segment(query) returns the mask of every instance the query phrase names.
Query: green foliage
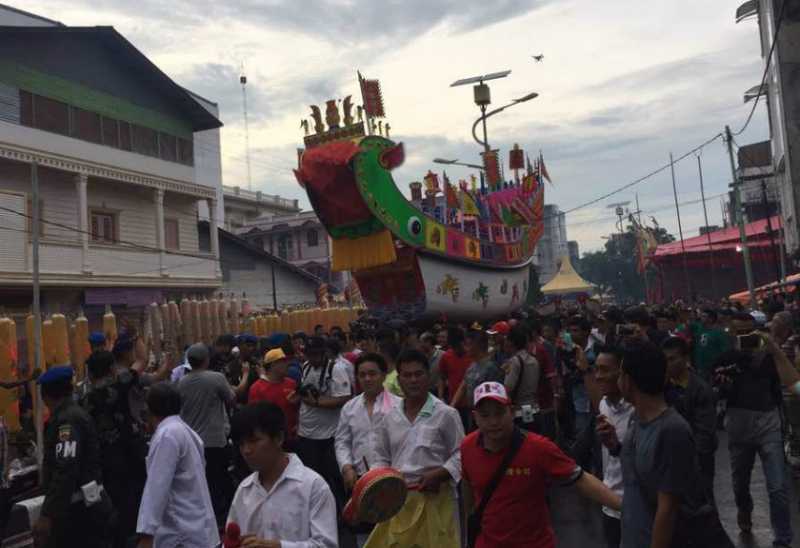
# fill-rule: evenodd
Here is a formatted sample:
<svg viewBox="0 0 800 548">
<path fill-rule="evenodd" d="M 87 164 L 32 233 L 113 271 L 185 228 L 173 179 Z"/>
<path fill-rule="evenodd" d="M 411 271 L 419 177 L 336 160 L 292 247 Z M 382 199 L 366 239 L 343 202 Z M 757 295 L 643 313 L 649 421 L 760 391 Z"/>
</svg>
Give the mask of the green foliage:
<svg viewBox="0 0 800 548">
<path fill-rule="evenodd" d="M 584 253 L 576 267 L 582 277 L 598 286 L 601 293 L 612 292 L 617 298 L 617 302 L 642 302 L 645 298 L 645 285 L 643 276 L 637 271 L 638 257 L 636 238 L 633 225 L 629 224 L 624 234 L 615 234 L 606 242 L 604 250 Z M 658 227 L 655 231 L 656 240 L 659 244 L 672 242 L 676 239 L 662 227 Z"/>
</svg>

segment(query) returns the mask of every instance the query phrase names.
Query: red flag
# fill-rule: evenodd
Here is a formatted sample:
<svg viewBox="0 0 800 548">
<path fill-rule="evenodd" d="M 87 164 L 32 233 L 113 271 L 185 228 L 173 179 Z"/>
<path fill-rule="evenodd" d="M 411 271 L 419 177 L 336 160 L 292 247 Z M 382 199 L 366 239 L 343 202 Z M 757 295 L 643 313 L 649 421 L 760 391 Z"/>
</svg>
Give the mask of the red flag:
<svg viewBox="0 0 800 548">
<path fill-rule="evenodd" d="M 459 203 L 458 197 L 445 172 L 443 175 L 445 192 L 446 202 L 448 208 L 453 209 L 458 209 L 460 204 Z"/>
<path fill-rule="evenodd" d="M 363 78 L 359 72 L 358 74 L 361 88 L 364 110 L 368 116 L 376 118 L 384 118 L 385 114 L 380 84 L 378 80 L 368 80 Z"/>
<path fill-rule="evenodd" d="M 544 162 L 543 157 L 540 152 L 540 158 L 539 163 L 541 175 L 542 177 L 552 184 L 552 182 L 548 173 Z"/>
</svg>

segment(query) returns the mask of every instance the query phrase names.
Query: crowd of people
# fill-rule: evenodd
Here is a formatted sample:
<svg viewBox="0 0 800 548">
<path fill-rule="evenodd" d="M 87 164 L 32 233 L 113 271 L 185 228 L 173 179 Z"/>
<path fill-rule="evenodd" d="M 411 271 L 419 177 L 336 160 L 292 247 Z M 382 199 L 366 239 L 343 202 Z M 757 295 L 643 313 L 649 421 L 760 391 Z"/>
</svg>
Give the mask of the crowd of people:
<svg viewBox="0 0 800 548">
<path fill-rule="evenodd" d="M 134 331 L 123 331 L 111 346 L 94 333 L 86 381 L 75 386 L 72 367 L 53 367 L 37 379 L 49 414 L 44 451 L 44 502 L 33 532 L 40 546 L 180 547 L 248 546 L 278 548 L 411 546 L 434 547 L 555 547 L 556 540 L 550 517 L 550 489 L 567 486 L 596 503 L 605 536 L 596 545 L 610 548 L 725 547 L 733 545 L 719 518 L 713 493 L 719 430 L 726 429 L 739 529 L 746 534 L 752 527 L 751 475 L 757 454 L 764 466 L 774 546 L 792 547 L 790 473 L 785 465 L 784 439 L 792 441 L 790 459 L 800 456 L 796 312 L 776 309 L 767 316 L 724 305 L 693 308 L 679 303 L 669 306 L 566 308 L 545 316 L 529 310 L 490 325 L 446 323 L 421 325 L 363 320 L 346 327 L 258 338 L 249 334 L 221 336 L 211 348 L 199 342 L 186 348 L 181 359 L 156 359 Z M 360 477 L 384 466 L 400 471 L 409 489 L 404 504 L 396 516 L 376 525 L 345 521 L 343 510 Z"/>
</svg>

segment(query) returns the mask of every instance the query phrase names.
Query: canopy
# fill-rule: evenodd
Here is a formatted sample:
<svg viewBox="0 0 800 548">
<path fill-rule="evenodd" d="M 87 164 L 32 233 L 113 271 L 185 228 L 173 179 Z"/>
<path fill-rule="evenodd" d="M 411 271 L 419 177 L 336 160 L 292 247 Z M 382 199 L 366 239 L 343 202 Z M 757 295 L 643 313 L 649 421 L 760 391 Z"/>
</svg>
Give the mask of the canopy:
<svg viewBox="0 0 800 548">
<path fill-rule="evenodd" d="M 654 260 L 658 262 L 662 259 L 668 257 L 681 256 L 685 248 L 686 255 L 697 253 L 706 253 L 712 250 L 716 252 L 725 250 L 734 251 L 741 245 L 739 229 L 735 225 L 712 232 L 708 235 L 703 235 L 684 239 L 683 246 L 679 240 L 664 244 L 658 245 L 653 255 Z M 745 231 L 748 247 L 771 247 L 768 231 L 768 222 L 766 218 L 751 222 L 745 225 Z M 780 243 L 782 223 L 780 216 L 774 216 L 770 220 L 775 235 L 776 243 Z"/>
<path fill-rule="evenodd" d="M 775 282 L 758 287 L 753 290 L 757 298 L 763 298 L 767 296 L 771 293 L 787 292 L 786 293 L 794 292 L 798 283 L 800 283 L 800 274 L 795 274 L 786 277 L 786 281 L 780 284 Z M 728 296 L 729 300 L 737 302 L 745 303 L 749 302 L 750 298 L 749 291 L 744 291 Z"/>
<path fill-rule="evenodd" d="M 554 278 L 547 283 L 541 290 L 544 295 L 562 295 L 578 293 L 588 293 L 592 291 L 594 286 L 582 278 L 574 269 L 568 256 L 563 256 L 560 260 L 560 267 Z"/>
</svg>

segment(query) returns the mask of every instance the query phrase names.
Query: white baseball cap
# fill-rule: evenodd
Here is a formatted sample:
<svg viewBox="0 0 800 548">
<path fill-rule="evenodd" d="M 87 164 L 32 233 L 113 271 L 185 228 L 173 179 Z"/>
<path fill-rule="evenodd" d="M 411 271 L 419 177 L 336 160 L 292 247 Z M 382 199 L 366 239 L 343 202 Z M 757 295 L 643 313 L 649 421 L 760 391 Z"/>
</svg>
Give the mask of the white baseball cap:
<svg viewBox="0 0 800 548">
<path fill-rule="evenodd" d="M 504 385 L 497 382 L 484 382 L 477 387 L 474 392 L 474 405 L 476 406 L 484 399 L 491 399 L 505 405 L 510 405 L 511 401 L 507 394 Z"/>
</svg>

